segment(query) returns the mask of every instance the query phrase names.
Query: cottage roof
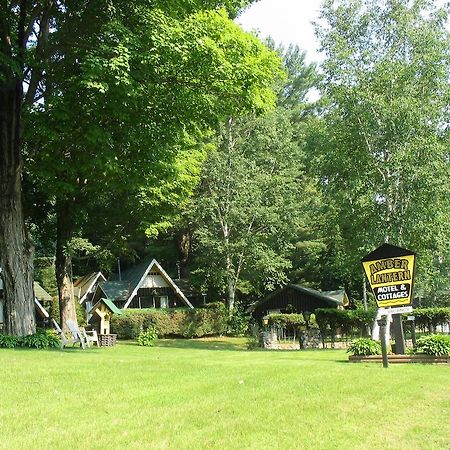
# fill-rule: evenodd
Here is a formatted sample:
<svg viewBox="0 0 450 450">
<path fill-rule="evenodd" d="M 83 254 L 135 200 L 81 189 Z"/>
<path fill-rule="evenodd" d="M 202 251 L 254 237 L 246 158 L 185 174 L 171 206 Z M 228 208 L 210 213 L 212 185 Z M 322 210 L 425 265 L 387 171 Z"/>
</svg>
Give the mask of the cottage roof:
<svg viewBox="0 0 450 450">
<path fill-rule="evenodd" d="M 106 297 L 115 301 L 126 301 L 129 295 L 130 290 L 128 281 L 105 281 L 99 285 L 101 290 L 102 290 Z"/>
<path fill-rule="evenodd" d="M 343 301 L 339 298 L 339 295 L 330 294 L 330 292 L 334 293 L 335 291 L 322 292 L 314 289 L 294 284 L 289 284 L 271 293 L 263 299 L 255 303 L 248 308 L 246 312 L 252 312 L 256 310 L 260 310 L 265 308 L 274 309 L 277 307 L 286 307 L 288 301 L 289 304 L 298 303 L 297 307 L 302 309 L 311 311 L 316 308 L 325 307 L 329 307 L 336 308 L 344 305 Z M 293 302 L 296 298 L 298 297 L 297 301 Z M 299 295 L 291 295 L 297 293 Z M 286 301 L 286 305 L 282 304 Z"/>
<path fill-rule="evenodd" d="M 46 292 L 38 282 L 34 282 L 34 294 L 35 296 L 40 302 L 45 301 L 52 301 L 52 299 L 51 295 Z"/>
<path fill-rule="evenodd" d="M 85 300 L 88 293 L 92 291 L 95 286 L 95 284 L 106 280 L 106 279 L 101 272 L 95 272 L 85 275 L 74 282 L 74 291 L 80 303 L 81 303 Z"/>
<path fill-rule="evenodd" d="M 106 297 L 115 301 L 125 301 L 123 308 L 127 308 L 146 278 L 149 273 L 156 270 L 158 273 L 175 292 L 180 299 L 188 306 L 194 308 L 181 290 L 155 259 L 148 259 L 126 270 L 121 273 L 120 281 L 118 275 L 113 275 L 113 281 L 106 281 L 100 284 L 100 288 L 104 293 Z"/>
<path fill-rule="evenodd" d="M 124 313 L 119 309 L 111 300 L 104 298 L 103 298 L 96 302 L 95 304 L 91 309 L 88 314 L 93 314 L 100 303 L 104 303 L 110 310 L 112 313 L 120 315 Z"/>
<path fill-rule="evenodd" d="M 327 296 L 331 297 L 340 302 L 344 306 L 348 306 L 349 304 L 349 299 L 345 290 L 341 289 L 340 290 L 328 291 L 323 291 L 322 293 Z"/>
</svg>

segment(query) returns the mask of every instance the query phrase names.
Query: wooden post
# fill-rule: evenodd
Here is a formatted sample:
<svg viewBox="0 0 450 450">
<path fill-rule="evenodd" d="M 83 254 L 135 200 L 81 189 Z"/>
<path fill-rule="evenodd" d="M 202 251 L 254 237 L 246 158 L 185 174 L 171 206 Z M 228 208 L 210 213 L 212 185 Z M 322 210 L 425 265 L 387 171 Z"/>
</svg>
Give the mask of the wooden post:
<svg viewBox="0 0 450 450">
<path fill-rule="evenodd" d="M 381 345 L 382 349 L 383 366 L 384 368 L 388 368 L 387 346 L 386 337 L 386 332 L 387 320 L 386 316 L 383 316 L 382 318 L 377 321 L 380 328 Z"/>
</svg>

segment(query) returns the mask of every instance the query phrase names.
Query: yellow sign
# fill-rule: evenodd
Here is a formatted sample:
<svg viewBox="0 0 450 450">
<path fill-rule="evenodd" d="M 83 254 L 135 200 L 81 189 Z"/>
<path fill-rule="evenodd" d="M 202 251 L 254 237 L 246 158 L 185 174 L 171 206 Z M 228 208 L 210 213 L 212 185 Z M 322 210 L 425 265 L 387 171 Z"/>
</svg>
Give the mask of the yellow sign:
<svg viewBox="0 0 450 450">
<path fill-rule="evenodd" d="M 407 250 L 387 244 L 383 245 L 362 259 L 362 264 L 367 278 L 374 294 L 378 307 L 384 307 L 410 305 L 412 300 L 412 293 L 415 264 L 415 254 Z"/>
</svg>

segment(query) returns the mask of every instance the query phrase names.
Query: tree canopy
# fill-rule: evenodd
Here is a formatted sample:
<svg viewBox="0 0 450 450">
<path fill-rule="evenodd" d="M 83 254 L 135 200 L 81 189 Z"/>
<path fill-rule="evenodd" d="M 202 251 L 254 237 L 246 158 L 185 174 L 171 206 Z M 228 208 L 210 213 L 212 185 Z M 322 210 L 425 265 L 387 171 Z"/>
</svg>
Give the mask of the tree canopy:
<svg viewBox="0 0 450 450">
<path fill-rule="evenodd" d="M 445 228 L 449 218 L 448 112 L 450 60 L 449 34 L 445 27 L 448 15 L 445 9 L 436 9 L 433 2 L 422 0 L 409 2 L 386 0 L 381 2 L 361 1 L 325 1 L 322 11 L 322 19 L 326 22 L 318 31 L 324 53 L 322 89 L 327 103 L 322 122 L 314 130 L 314 144 L 321 150 L 316 155 L 322 187 L 329 205 L 329 222 L 339 227 L 338 235 L 332 234 L 341 247 L 342 254 L 347 261 L 343 266 L 357 268 L 359 258 L 382 242 L 390 242 L 418 251 L 423 273 L 432 268 L 433 256 L 449 254 Z"/>
</svg>

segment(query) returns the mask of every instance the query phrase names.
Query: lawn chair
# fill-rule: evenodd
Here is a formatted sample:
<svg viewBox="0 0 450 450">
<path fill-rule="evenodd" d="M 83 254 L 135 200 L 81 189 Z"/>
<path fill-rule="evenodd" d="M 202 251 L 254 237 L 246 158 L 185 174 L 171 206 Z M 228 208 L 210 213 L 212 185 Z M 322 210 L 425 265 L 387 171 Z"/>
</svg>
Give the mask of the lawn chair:
<svg viewBox="0 0 450 450">
<path fill-rule="evenodd" d="M 55 320 L 56 319 L 52 319 L 53 324 L 56 330 L 60 337 L 61 343 L 61 348 L 63 348 L 68 345 L 70 344 L 74 345 L 76 343 L 80 343 L 81 346 L 84 350 L 85 346 L 84 342 L 84 337 L 80 334 L 77 332 L 75 333 L 71 330 L 70 329 L 72 338 L 68 338 L 59 325 Z"/>
<path fill-rule="evenodd" d="M 83 335 L 83 332 L 78 328 L 76 323 L 73 320 L 69 319 L 67 321 L 66 319 L 66 324 L 72 336 L 72 339 L 74 343 L 79 342 L 82 348 L 85 349 L 86 345 L 90 348 L 89 340 L 85 332 Z"/>
<path fill-rule="evenodd" d="M 99 341 L 97 331 L 93 330 L 85 330 L 87 329 L 81 327 L 80 330 L 82 333 L 86 341 L 87 346 L 90 347 L 91 344 L 96 344 L 98 348 L 99 346 Z"/>
</svg>

